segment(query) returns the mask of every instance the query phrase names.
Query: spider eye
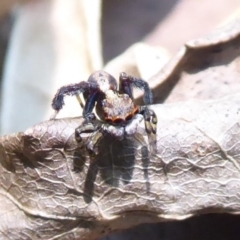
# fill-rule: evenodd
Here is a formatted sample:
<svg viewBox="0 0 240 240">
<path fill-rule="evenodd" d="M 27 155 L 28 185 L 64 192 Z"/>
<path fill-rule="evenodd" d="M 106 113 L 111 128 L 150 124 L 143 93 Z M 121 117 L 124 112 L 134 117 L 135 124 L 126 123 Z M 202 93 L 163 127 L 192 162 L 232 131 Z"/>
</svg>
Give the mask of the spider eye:
<svg viewBox="0 0 240 240">
<path fill-rule="evenodd" d="M 127 114 L 126 121 L 127 121 L 131 120 L 133 117 L 132 113 L 131 115 L 130 113 L 128 116 Z"/>
<path fill-rule="evenodd" d="M 113 123 L 118 124 L 120 124 L 125 121 L 121 118 L 117 118 L 113 120 Z"/>
<path fill-rule="evenodd" d="M 134 115 L 138 114 L 139 112 L 139 108 L 137 106 L 134 111 Z"/>
<path fill-rule="evenodd" d="M 109 118 L 105 118 L 105 121 L 108 123 L 112 123 L 112 119 Z"/>
</svg>

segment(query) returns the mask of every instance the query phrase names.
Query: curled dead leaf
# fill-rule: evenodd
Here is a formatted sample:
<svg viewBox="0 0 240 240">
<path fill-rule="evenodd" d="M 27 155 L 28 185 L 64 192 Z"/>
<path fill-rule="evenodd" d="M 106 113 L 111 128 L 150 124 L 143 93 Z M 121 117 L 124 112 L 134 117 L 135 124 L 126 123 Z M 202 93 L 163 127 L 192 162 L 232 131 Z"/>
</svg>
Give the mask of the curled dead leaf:
<svg viewBox="0 0 240 240">
<path fill-rule="evenodd" d="M 74 137 L 74 129 L 82 123 L 82 118 L 63 119 L 43 122 L 29 129 L 25 132 L 0 137 L 0 143 L 1 225 L 0 238 L 25 239 L 96 239 L 114 231 L 132 227 L 141 223 L 166 221 L 168 219 L 183 219 L 201 213 L 209 212 L 213 213 L 224 212 L 238 214 L 240 209 L 239 199 L 240 181 L 239 147 L 240 139 L 240 115 L 240 95 L 233 92 L 239 92 L 238 66 L 239 24 L 232 25 L 235 30 L 216 35 L 217 41 L 188 43 L 184 48 L 187 54 L 179 55 L 160 73 L 153 80 L 160 84 L 154 91 L 156 103 L 168 98 L 168 101 L 189 99 L 188 93 L 198 99 L 215 99 L 207 101 L 193 100 L 162 105 L 151 106 L 158 116 L 157 145 L 156 152 L 152 151 L 142 125 L 134 135 L 121 142 L 107 135 L 100 143 L 100 155 L 95 158 L 89 155 L 83 146 L 78 146 Z M 209 82 L 216 79 L 214 86 L 208 93 L 199 91 L 198 87 L 192 92 L 186 88 L 189 82 L 184 81 L 190 78 L 197 86 L 199 75 L 205 89 L 209 89 Z M 177 89 L 181 89 L 185 97 L 179 97 Z M 225 85 L 231 85 L 227 90 Z"/>
<path fill-rule="evenodd" d="M 100 153 L 98 157 L 93 158 L 84 150 L 84 146 L 78 146 L 74 137 L 74 129 L 83 121 L 79 118 L 54 120 L 41 123 L 27 130 L 26 132 L 0 138 L 1 170 L 0 178 L 1 188 L 2 204 L 14 208 L 14 214 L 21 214 L 25 222 L 24 226 L 15 227 L 16 221 L 10 222 L 6 230 L 9 236 L 17 236 L 20 231 L 35 237 L 46 239 L 61 235 L 64 240 L 72 237 L 84 239 L 93 239 L 116 230 L 127 228 L 142 223 L 164 221 L 168 219 L 183 219 L 201 212 L 223 212 L 238 213 L 240 209 L 239 199 L 240 181 L 239 145 L 240 141 L 240 100 L 239 95 L 232 95 L 219 100 L 202 102 L 194 101 L 163 105 L 153 105 L 152 109 L 156 111 L 159 121 L 157 133 L 157 152 L 151 152 L 143 126 L 132 136 L 122 141 L 116 140 L 107 135 L 100 143 Z M 39 221 L 42 229 L 41 237 L 35 234 L 39 229 Z"/>
</svg>

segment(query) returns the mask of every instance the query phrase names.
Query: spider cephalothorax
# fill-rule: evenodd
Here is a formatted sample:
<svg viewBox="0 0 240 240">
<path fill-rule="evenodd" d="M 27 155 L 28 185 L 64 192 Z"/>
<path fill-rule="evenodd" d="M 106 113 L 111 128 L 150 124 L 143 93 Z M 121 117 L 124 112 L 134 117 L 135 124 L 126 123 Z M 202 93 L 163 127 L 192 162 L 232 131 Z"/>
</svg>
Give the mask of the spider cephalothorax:
<svg viewBox="0 0 240 240">
<path fill-rule="evenodd" d="M 148 134 L 156 134 L 156 129 L 157 119 L 156 114 L 152 110 L 145 106 L 137 106 L 133 101 L 132 87 L 141 88 L 144 92 L 143 99 L 145 104 L 147 105 L 152 103 L 152 94 L 147 83 L 144 80 L 130 76 L 125 73 L 120 73 L 119 84 L 119 88 L 116 79 L 109 74 L 103 71 L 96 71 L 91 75 L 87 81 L 83 81 L 79 83 L 69 85 L 61 87 L 56 94 L 52 102 L 52 107 L 56 112 L 55 116 L 60 111 L 64 104 L 64 95 L 77 95 L 79 102 L 83 109 L 83 117 L 85 118 L 85 122 L 79 127 L 75 131 L 76 140 L 80 143 L 82 139 L 80 135 L 83 133 L 92 132 L 94 133 L 86 147 L 93 152 L 96 144 L 102 136 L 104 131 L 105 131 L 113 135 L 120 136 L 126 133 L 124 130 L 127 126 L 139 114 L 143 115 L 145 122 L 145 129 Z M 96 118 L 94 113 L 92 111 L 96 105 L 96 113 L 102 121 L 102 124 L 96 124 Z M 86 102 L 84 106 L 79 96 L 82 93 Z"/>
<path fill-rule="evenodd" d="M 120 94 L 111 90 L 109 90 L 107 96 L 106 94 L 106 98 L 102 100 L 102 108 L 104 115 L 104 120 L 108 123 L 114 125 L 125 125 L 139 112 L 139 108 L 135 105 L 130 97 L 126 94 Z"/>
</svg>

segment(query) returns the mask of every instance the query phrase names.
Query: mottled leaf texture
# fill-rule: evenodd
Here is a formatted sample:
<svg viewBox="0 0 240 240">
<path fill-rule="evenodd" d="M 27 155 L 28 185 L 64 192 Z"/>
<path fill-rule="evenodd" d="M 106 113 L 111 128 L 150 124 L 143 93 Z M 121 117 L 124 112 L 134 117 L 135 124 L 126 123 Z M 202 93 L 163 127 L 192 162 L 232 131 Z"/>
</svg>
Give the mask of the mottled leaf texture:
<svg viewBox="0 0 240 240">
<path fill-rule="evenodd" d="M 99 143 L 100 156 L 94 157 L 85 151 L 84 145 L 78 146 L 74 137 L 74 129 L 83 122 L 80 118 L 54 120 L 43 122 L 21 133 L 5 136 L 0 139 L 0 160 L 1 208 L 0 239 L 96 239 L 109 233 L 134 226 L 141 223 L 165 221 L 169 219 L 183 219 L 199 213 L 214 212 L 238 213 L 240 209 L 240 109 L 240 94 L 229 96 L 221 99 L 208 101 L 190 101 L 161 105 L 155 105 L 151 107 L 158 115 L 157 141 L 155 149 L 153 135 L 148 140 L 142 122 L 135 134 L 120 141 L 107 135 Z M 84 142 L 88 139 L 87 133 Z"/>
</svg>

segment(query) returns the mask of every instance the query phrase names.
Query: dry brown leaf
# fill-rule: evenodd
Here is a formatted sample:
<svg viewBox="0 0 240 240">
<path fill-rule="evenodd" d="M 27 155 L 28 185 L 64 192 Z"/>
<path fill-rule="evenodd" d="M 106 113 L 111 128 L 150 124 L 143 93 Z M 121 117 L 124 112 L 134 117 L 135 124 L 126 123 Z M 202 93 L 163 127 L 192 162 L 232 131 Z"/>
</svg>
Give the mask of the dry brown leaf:
<svg viewBox="0 0 240 240">
<path fill-rule="evenodd" d="M 159 121 L 157 139 L 157 153 L 152 152 L 150 148 L 142 125 L 135 134 L 122 142 L 107 136 L 100 143 L 100 156 L 93 159 L 83 150 L 77 146 L 74 136 L 74 129 L 83 121 L 78 118 L 43 122 L 24 132 L 0 138 L 1 173 L 0 177 L 1 187 L 2 205 L 14 210 L 11 214 L 20 215 L 23 222 L 10 221 L 7 216 L 2 215 L 2 226 L 7 221 L 7 225 L 1 233 L 2 237 L 7 234 L 11 238 L 25 239 L 28 235 L 35 239 L 66 239 L 96 239 L 102 235 L 118 230 L 131 227 L 141 223 L 163 221 L 170 219 L 183 219 L 202 212 L 222 212 L 239 213 L 240 209 L 238 192 L 240 191 L 240 165 L 239 161 L 240 127 L 240 100 L 239 95 L 232 95 L 219 100 L 202 102 L 193 101 L 164 105 L 155 105 L 151 108 L 156 111 Z"/>
<path fill-rule="evenodd" d="M 173 102 L 187 100 L 192 98 L 199 99 L 214 99 L 225 96 L 228 94 L 239 93 L 240 91 L 240 69 L 239 64 L 240 42 L 240 19 L 238 19 L 216 30 L 209 35 L 200 39 L 190 41 L 185 44 L 181 49 L 160 72 L 149 80 L 153 84 L 157 87 L 154 90 L 154 99 L 155 103 L 166 102 Z"/>
<path fill-rule="evenodd" d="M 29 129 L 25 132 L 5 136 L 0 139 L 0 156 L 1 212 L 0 238 L 23 239 L 96 239 L 109 233 L 144 223 L 165 221 L 169 219 L 183 219 L 201 213 L 216 213 L 223 212 L 239 214 L 240 166 L 239 162 L 240 124 L 240 95 L 222 91 L 226 88 L 220 86 L 217 96 L 211 91 L 215 99 L 206 101 L 196 100 L 151 106 L 158 116 L 157 149 L 153 152 L 142 124 L 134 135 L 121 142 L 107 135 L 99 144 L 100 155 L 95 158 L 89 155 L 83 146 L 77 146 L 74 136 L 74 129 L 82 123 L 82 118 L 63 119 L 43 122 Z M 205 80 L 214 79 L 212 69 L 216 64 L 224 71 L 232 64 L 223 65 L 237 60 L 237 53 L 231 49 L 238 49 L 239 28 L 237 23 L 231 26 L 234 30 L 218 36 L 216 41 L 205 41 L 206 45 L 195 47 L 188 42 L 187 53 L 176 57 L 163 73 L 154 78 L 162 82 L 155 91 L 156 103 L 168 96 L 178 99 L 175 94 L 170 95 L 172 89 L 183 88 L 187 69 L 193 79 L 202 71 L 209 71 Z M 220 54 L 223 60 L 221 65 L 218 58 L 205 64 L 204 60 L 209 58 L 209 54 Z M 234 64 L 232 70 L 226 70 L 234 76 L 238 64 Z M 236 77 L 230 77 L 234 83 L 234 89 L 238 90 Z M 212 98 L 204 93 L 200 99 Z M 208 84 L 204 82 L 204 87 L 208 90 Z M 87 141 L 87 134 L 83 141 Z M 168 92 L 162 91 L 168 88 Z"/>
</svg>

